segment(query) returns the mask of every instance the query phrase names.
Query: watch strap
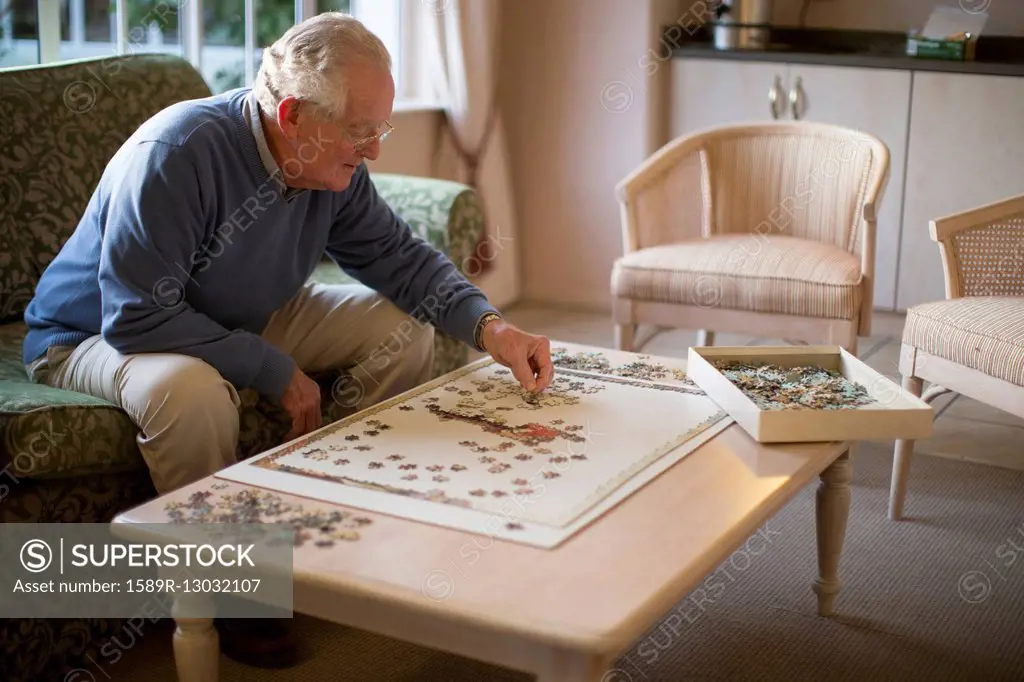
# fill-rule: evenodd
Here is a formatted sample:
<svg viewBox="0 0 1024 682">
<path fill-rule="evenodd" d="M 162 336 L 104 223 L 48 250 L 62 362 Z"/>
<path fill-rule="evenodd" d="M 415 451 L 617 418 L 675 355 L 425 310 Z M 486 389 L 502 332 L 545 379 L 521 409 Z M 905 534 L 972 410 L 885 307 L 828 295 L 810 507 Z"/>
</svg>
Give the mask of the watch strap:
<svg viewBox="0 0 1024 682">
<path fill-rule="evenodd" d="M 479 351 L 486 352 L 486 350 L 482 344 L 482 334 L 486 325 L 493 321 L 503 319 L 501 315 L 492 311 L 484 314 L 478 321 L 474 335 L 474 344 Z"/>
</svg>

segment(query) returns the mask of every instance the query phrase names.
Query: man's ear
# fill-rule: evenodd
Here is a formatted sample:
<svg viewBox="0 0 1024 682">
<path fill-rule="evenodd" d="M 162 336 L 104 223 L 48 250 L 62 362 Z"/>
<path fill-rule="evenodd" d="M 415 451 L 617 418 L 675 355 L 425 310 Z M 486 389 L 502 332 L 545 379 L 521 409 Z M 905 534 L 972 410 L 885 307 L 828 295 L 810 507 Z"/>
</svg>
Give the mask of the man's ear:
<svg viewBox="0 0 1024 682">
<path fill-rule="evenodd" d="M 277 113 L 278 124 L 285 136 L 292 139 L 296 134 L 299 121 L 299 117 L 300 101 L 293 96 L 288 96 L 279 102 Z"/>
</svg>

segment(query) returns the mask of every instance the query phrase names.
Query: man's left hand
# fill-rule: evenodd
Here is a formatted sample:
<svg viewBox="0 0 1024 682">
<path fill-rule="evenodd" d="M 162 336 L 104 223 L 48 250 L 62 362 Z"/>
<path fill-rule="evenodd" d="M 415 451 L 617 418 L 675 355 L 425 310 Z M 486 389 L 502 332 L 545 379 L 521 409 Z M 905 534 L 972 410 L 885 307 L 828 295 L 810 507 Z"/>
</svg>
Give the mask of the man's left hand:
<svg viewBox="0 0 1024 682">
<path fill-rule="evenodd" d="M 538 394 L 549 386 L 554 376 L 554 368 L 550 354 L 550 342 L 546 337 L 529 334 L 502 320 L 497 320 L 486 325 L 482 331 L 481 345 L 498 363 L 510 369 L 523 388 Z"/>
</svg>

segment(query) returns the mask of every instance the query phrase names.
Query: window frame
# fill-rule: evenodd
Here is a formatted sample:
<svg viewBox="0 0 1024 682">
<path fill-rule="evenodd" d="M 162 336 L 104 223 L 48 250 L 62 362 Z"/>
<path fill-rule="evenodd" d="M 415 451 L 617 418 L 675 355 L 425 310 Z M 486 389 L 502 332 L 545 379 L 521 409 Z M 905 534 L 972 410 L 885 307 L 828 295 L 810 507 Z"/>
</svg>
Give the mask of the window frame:
<svg viewBox="0 0 1024 682">
<path fill-rule="evenodd" d="M 68 0 L 69 40 L 61 40 L 62 9 L 60 0 L 35 0 L 38 33 L 35 39 L 4 35 L 2 44 L 27 50 L 32 42 L 36 43 L 36 63 L 41 65 L 85 57 L 112 48 L 111 52 L 118 55 L 152 51 L 160 51 L 180 55 L 205 77 L 212 90 L 216 90 L 215 84 L 203 70 L 205 41 L 203 21 L 204 0 L 193 0 L 179 4 L 178 43 L 147 49 L 150 43 L 132 44 L 128 23 L 127 0 L 116 0 L 112 16 L 112 35 L 109 41 L 86 41 L 85 18 L 85 0 Z M 414 32 L 409 30 L 411 0 L 351 0 L 350 11 L 382 38 L 391 53 L 396 87 L 396 110 L 423 105 L 423 94 L 417 86 L 417 79 L 410 77 L 410 66 L 418 61 L 409 55 L 418 48 L 414 43 Z M 244 85 L 251 85 L 255 76 L 258 52 L 262 49 L 256 45 L 256 21 L 259 10 L 258 0 L 242 0 L 244 4 L 245 40 L 240 52 L 244 67 Z M 294 24 L 317 14 L 318 0 L 294 0 Z M 5 9 L 9 5 L 1 0 Z"/>
</svg>

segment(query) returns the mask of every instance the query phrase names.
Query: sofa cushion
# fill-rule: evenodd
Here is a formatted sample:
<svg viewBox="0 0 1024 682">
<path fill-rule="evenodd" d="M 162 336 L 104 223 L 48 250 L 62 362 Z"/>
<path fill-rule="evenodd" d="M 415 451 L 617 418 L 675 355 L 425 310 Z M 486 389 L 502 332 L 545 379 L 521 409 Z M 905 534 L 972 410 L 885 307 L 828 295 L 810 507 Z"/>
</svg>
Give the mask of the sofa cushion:
<svg viewBox="0 0 1024 682">
<path fill-rule="evenodd" d="M 0 72 L 0 212 L 0 323 L 20 320 L 43 270 L 75 229 L 108 160 L 138 127 L 159 110 L 179 101 L 211 95 L 201 75 L 183 58 L 167 55 L 148 54 L 62 62 L 51 65 L 10 68 Z"/>
<path fill-rule="evenodd" d="M 930 302 L 914 306 L 908 309 L 902 338 L 903 342 L 930 354 L 1020 386 L 1024 386 L 1024 297 L 978 296 Z"/>
<path fill-rule="evenodd" d="M 853 319 L 861 306 L 861 265 L 858 256 L 831 245 L 788 236 L 766 237 L 751 235 L 726 235 L 647 248 L 626 254 L 615 261 L 611 281 L 612 294 L 617 297 L 642 301 L 734 309 L 746 311 L 838 319 Z"/>
<path fill-rule="evenodd" d="M 21 345 L 26 329 L 23 323 L 0 325 L 0 424 L 3 428 L 2 466 L 11 466 L 9 470 L 14 477 L 40 477 L 98 471 L 118 472 L 136 468 L 138 455 L 134 440 L 134 427 L 125 413 L 107 401 L 84 394 L 33 383 L 29 380 L 21 360 Z"/>
</svg>

